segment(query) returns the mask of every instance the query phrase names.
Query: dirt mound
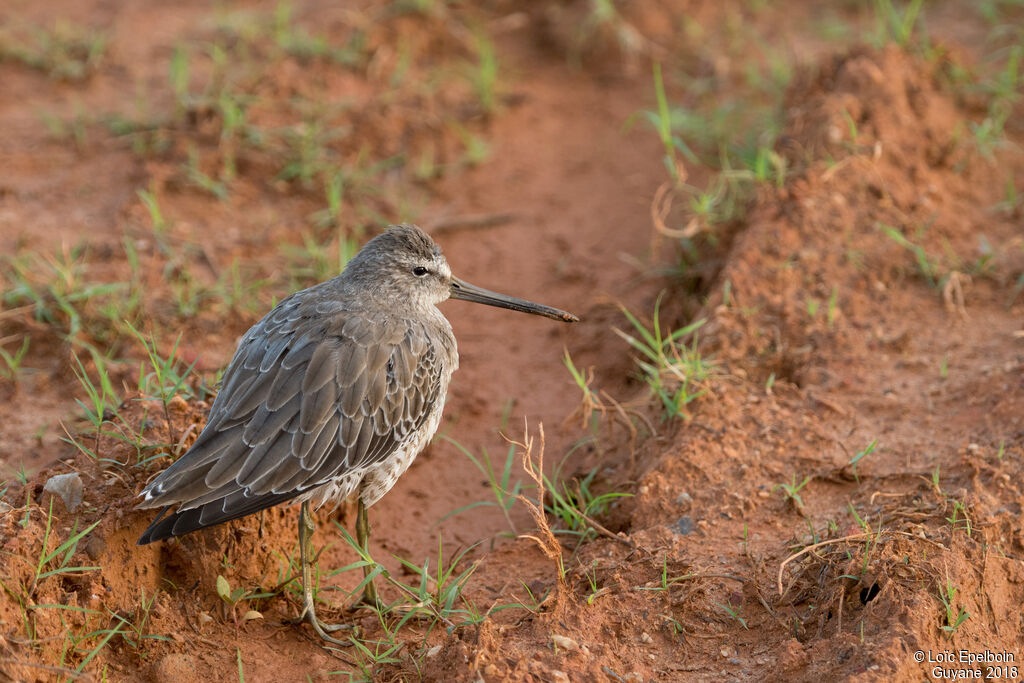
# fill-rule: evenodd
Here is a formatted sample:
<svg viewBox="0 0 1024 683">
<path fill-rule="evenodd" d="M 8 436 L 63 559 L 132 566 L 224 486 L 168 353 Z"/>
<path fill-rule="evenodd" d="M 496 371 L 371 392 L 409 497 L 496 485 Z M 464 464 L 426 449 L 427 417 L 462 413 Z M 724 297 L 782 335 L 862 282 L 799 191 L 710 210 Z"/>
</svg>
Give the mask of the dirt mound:
<svg viewBox="0 0 1024 683">
<path fill-rule="evenodd" d="M 887 679 L 901 671 L 911 680 L 919 670 L 910 653 L 956 647 L 1020 648 L 1020 623 L 1010 612 L 1021 597 L 1020 541 L 1011 521 L 1020 507 L 1020 460 L 1005 455 L 1021 449 L 1021 368 L 1014 316 L 1006 314 L 1007 295 L 1022 269 L 1019 228 L 1013 217 L 994 217 L 990 207 L 1000 202 L 1000 169 L 955 135 L 964 115 L 940 81 L 941 68 L 892 49 L 879 53 L 860 51 L 841 57 L 789 93 L 784 147 L 795 165 L 808 158 L 830 160 L 811 163 L 776 196 L 758 203 L 748 226 L 737 238 L 706 310 L 705 345 L 736 382 L 720 383 L 680 439 L 641 480 L 634 527 L 680 527 L 690 503 L 706 517 L 694 540 L 678 539 L 676 553 L 685 558 L 704 537 L 714 538 L 726 566 L 748 565 L 753 572 L 741 601 L 752 628 L 775 630 L 780 659 L 771 666 L 791 678 L 871 671 Z M 793 527 L 795 547 L 823 544 L 793 559 L 777 579 L 775 571 L 785 556 L 762 541 Z M 950 585 L 959 591 L 953 603 L 973 617 L 952 631 L 941 599 Z M 994 394 L 980 389 L 979 384 L 1002 387 Z"/>
</svg>

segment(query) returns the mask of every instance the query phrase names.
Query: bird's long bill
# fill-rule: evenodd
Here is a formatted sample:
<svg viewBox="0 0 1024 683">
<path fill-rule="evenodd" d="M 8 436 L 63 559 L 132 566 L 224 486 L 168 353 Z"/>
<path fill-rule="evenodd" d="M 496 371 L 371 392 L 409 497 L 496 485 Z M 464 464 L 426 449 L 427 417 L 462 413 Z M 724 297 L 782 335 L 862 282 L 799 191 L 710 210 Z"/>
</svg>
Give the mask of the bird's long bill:
<svg viewBox="0 0 1024 683">
<path fill-rule="evenodd" d="M 453 277 L 451 283 L 451 298 L 489 305 L 542 316 L 566 322 L 578 322 L 578 317 L 565 311 L 487 290 Z"/>
</svg>

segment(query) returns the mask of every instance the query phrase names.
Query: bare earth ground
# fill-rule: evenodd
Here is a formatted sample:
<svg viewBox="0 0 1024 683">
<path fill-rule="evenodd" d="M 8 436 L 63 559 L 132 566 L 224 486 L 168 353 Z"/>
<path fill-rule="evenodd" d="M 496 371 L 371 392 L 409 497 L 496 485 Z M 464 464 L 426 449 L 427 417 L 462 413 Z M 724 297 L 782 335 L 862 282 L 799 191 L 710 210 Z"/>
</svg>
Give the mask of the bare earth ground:
<svg viewBox="0 0 1024 683">
<path fill-rule="evenodd" d="M 0 460 L 6 464 L 0 491 L 0 678 L 12 680 L 520 680 L 932 680 L 935 666 L 913 656 L 950 650 L 1024 654 L 1024 489 L 1024 258 L 1021 78 L 1022 18 L 1014 3 L 926 2 L 920 16 L 847 2 L 824 8 L 746 2 L 575 3 L 497 2 L 475 9 L 440 3 L 239 3 L 212 10 L 207 3 L 16 2 L 0 9 L 0 286 Z M 133 510 L 135 494 L 201 429 L 215 381 L 241 334 L 287 292 L 337 273 L 345 254 L 387 223 L 413 220 L 436 235 L 456 273 L 472 282 L 572 310 L 584 320 L 572 327 L 455 302 L 442 305 L 459 338 L 461 358 L 439 437 L 372 513 L 371 555 L 398 582 L 428 590 L 414 599 L 378 578 L 392 612 L 347 614 L 360 569 L 327 574 L 358 559 L 336 524 L 352 529 L 354 508 L 319 514 L 322 616 L 356 624 L 350 648 L 328 650 L 285 619 L 295 616 L 295 510 L 287 507 L 164 543 L 134 546 L 150 515 Z M 658 301 L 663 332 L 703 320 L 696 333 L 662 345 L 647 380 L 622 332 L 640 338 L 623 307 L 650 329 Z M 502 433 L 543 453 L 553 487 L 541 495 Z M 83 504 L 73 513 L 42 488 L 50 476 L 75 471 L 84 481 Z M 664 74 L 670 159 L 657 133 L 653 61 Z M 653 384 L 693 399 L 670 412 L 648 386 Z M 565 351 L 591 382 L 583 392 L 562 363 Z M 463 450 L 495 466 L 499 493 Z M 218 575 L 242 596 L 235 605 L 218 594 Z M 974 665 L 978 672 L 1012 679 L 1024 674 Z M 557 514 L 564 499 L 587 515 Z M 745 140 L 759 156 L 730 155 Z M 156 340 L 153 365 L 141 340 Z M 549 514 L 530 515 L 542 498 Z"/>
</svg>

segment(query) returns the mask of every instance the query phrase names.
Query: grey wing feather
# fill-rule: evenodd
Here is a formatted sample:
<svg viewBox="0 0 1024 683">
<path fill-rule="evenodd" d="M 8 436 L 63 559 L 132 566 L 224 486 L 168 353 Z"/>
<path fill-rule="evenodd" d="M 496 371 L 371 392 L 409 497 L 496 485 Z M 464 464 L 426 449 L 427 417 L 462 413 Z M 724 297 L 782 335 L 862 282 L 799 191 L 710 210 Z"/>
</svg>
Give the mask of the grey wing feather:
<svg viewBox="0 0 1024 683">
<path fill-rule="evenodd" d="M 422 324 L 401 320 L 373 320 L 358 314 L 334 309 L 331 316 L 302 315 L 302 309 L 287 299 L 246 335 L 224 375 L 223 389 L 215 401 L 207 425 L 191 449 L 148 486 L 141 507 L 180 505 L 177 515 L 201 507 L 203 514 L 157 520 L 143 538 L 144 542 L 181 533 L 236 517 L 240 509 L 253 511 L 281 502 L 354 470 L 365 469 L 394 453 L 425 421 L 438 400 L 449 355 L 444 347 L 432 342 Z"/>
</svg>

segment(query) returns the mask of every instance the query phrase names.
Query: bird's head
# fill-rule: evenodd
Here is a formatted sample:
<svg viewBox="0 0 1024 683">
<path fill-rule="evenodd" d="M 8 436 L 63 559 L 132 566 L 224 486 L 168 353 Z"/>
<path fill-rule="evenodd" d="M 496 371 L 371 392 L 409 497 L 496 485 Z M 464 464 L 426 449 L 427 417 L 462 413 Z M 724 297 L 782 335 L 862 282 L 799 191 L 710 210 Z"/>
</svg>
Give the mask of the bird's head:
<svg viewBox="0 0 1024 683">
<path fill-rule="evenodd" d="M 400 225 L 392 227 L 367 243 L 347 265 L 343 278 L 358 288 L 362 294 L 373 296 L 392 308 L 407 309 L 425 309 L 449 298 L 452 273 L 440 248 L 425 232 L 413 225 Z"/>
<path fill-rule="evenodd" d="M 349 263 L 342 277 L 349 283 L 393 308 L 421 311 L 451 298 L 464 300 L 539 315 L 566 322 L 579 321 L 576 316 L 561 310 L 483 289 L 454 276 L 439 246 L 421 229 L 412 225 L 399 225 L 392 227 L 366 244 Z"/>
</svg>

